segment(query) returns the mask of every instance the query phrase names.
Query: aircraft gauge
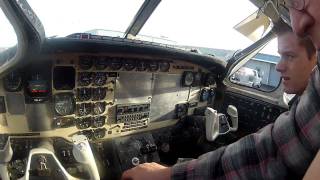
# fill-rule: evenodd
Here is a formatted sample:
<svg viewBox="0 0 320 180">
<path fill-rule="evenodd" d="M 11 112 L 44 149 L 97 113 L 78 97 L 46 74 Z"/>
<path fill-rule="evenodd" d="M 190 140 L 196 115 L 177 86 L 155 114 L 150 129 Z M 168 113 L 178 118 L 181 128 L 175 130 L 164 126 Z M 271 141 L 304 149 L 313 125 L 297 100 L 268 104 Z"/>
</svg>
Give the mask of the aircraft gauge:
<svg viewBox="0 0 320 180">
<path fill-rule="evenodd" d="M 81 116 L 85 116 L 90 114 L 92 109 L 91 103 L 81 103 L 83 104 L 78 104 L 77 108 L 78 112 L 78 115 Z"/>
<path fill-rule="evenodd" d="M 150 61 L 152 62 L 148 63 L 148 67 L 150 72 L 154 72 L 158 70 L 159 69 L 159 65 L 158 62 L 154 61 Z"/>
<path fill-rule="evenodd" d="M 161 62 L 160 61 L 159 66 L 161 72 L 165 72 L 169 71 L 170 67 L 170 63 L 168 62 Z"/>
<path fill-rule="evenodd" d="M 97 100 L 101 100 L 105 98 L 106 94 L 107 88 L 103 88 L 99 87 L 100 88 L 94 88 L 92 91 L 92 100 L 96 101 Z"/>
<path fill-rule="evenodd" d="M 76 127 L 79 129 L 85 129 L 90 127 L 92 122 L 92 121 L 91 117 L 88 117 L 84 118 L 78 118 L 76 121 Z"/>
<path fill-rule="evenodd" d="M 13 72 L 9 73 L 9 74 L 5 76 L 4 81 L 3 80 L 5 90 L 9 92 L 13 92 L 20 91 L 22 87 L 22 77 L 20 73 L 16 72 Z"/>
<path fill-rule="evenodd" d="M 183 74 L 182 79 L 182 86 L 186 87 L 191 86 L 194 82 L 194 76 L 193 72 L 189 71 L 185 71 Z"/>
<path fill-rule="evenodd" d="M 59 93 L 61 94 L 56 94 L 54 97 L 55 109 L 56 113 L 62 116 L 73 114 L 75 109 L 75 101 L 72 93 Z"/>
<path fill-rule="evenodd" d="M 91 81 L 91 73 L 89 72 L 80 72 L 78 75 L 78 84 L 81 86 L 86 86 L 90 85 Z"/>
<path fill-rule="evenodd" d="M 104 113 L 106 104 L 103 102 L 96 102 L 95 104 L 94 102 L 93 109 L 93 113 L 97 115 L 100 114 Z"/>
<path fill-rule="evenodd" d="M 135 61 L 131 60 L 126 60 L 124 63 L 124 68 L 126 71 L 130 71 L 134 69 L 136 66 L 136 65 Z"/>
<path fill-rule="evenodd" d="M 203 102 L 208 100 L 209 99 L 210 91 L 207 89 L 202 89 L 200 93 L 200 101 Z"/>
<path fill-rule="evenodd" d="M 107 63 L 106 58 L 105 58 L 99 57 L 101 58 L 97 58 L 95 61 L 94 67 L 95 66 L 97 70 L 104 70 L 108 65 L 108 61 Z"/>
<path fill-rule="evenodd" d="M 138 71 L 145 71 L 147 69 L 146 62 L 142 61 L 138 61 L 136 65 L 137 72 Z"/>
<path fill-rule="evenodd" d="M 107 78 L 107 76 L 105 72 L 96 72 L 93 78 L 93 84 L 97 86 L 101 86 L 105 84 L 106 84 Z"/>
<path fill-rule="evenodd" d="M 121 69 L 122 65 L 123 65 L 121 60 L 119 59 L 113 59 L 110 64 L 110 69 L 113 70 L 117 70 Z"/>
<path fill-rule="evenodd" d="M 215 83 L 215 76 L 213 74 L 209 73 L 208 75 L 207 73 L 205 80 L 205 85 L 207 86 L 216 84 Z"/>
<path fill-rule="evenodd" d="M 81 89 L 77 89 L 77 100 L 82 101 L 86 101 L 90 100 L 91 96 L 92 93 L 90 88 L 79 88 Z"/>
<path fill-rule="evenodd" d="M 104 116 L 96 116 L 98 117 L 94 117 L 93 120 L 93 127 L 100 127 L 104 126 L 106 117 Z"/>
<path fill-rule="evenodd" d="M 79 59 L 79 63 L 80 69 L 85 70 L 87 70 L 91 68 L 93 64 L 93 57 L 89 56 L 81 56 Z"/>
</svg>

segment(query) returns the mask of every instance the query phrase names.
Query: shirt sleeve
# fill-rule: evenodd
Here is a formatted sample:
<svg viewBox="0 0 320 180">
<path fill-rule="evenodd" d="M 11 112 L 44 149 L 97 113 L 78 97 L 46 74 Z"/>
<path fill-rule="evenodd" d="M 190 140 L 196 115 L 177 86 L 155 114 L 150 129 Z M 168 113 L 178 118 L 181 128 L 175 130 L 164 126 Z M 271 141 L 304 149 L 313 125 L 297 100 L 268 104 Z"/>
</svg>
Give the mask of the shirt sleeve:
<svg viewBox="0 0 320 180">
<path fill-rule="evenodd" d="M 312 160 L 316 154 L 320 146 L 320 86 L 319 71 L 317 67 L 312 74 L 307 88 L 298 101 L 294 103 L 290 110 L 280 115 L 274 123 L 265 127 L 258 132 L 247 136 L 234 143 L 203 155 L 194 160 L 174 165 L 172 173 L 172 179 L 261 179 L 282 179 L 290 177 L 298 178 L 302 178 Z"/>
</svg>

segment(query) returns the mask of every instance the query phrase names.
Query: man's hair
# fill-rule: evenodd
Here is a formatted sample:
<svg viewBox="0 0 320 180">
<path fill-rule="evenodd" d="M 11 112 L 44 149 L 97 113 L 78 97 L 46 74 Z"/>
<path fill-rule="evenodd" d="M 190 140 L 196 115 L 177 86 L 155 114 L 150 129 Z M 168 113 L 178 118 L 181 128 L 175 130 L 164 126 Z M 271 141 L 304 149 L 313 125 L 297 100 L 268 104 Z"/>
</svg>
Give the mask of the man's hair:
<svg viewBox="0 0 320 180">
<path fill-rule="evenodd" d="M 309 37 L 304 37 L 302 38 L 298 37 L 299 41 L 300 44 L 305 47 L 309 60 L 310 59 L 316 54 L 316 49 L 313 43 Z M 293 33 L 293 31 L 291 27 L 287 25 L 282 24 L 280 27 L 277 27 L 276 32 L 277 36 L 280 36 L 287 33 Z"/>
</svg>

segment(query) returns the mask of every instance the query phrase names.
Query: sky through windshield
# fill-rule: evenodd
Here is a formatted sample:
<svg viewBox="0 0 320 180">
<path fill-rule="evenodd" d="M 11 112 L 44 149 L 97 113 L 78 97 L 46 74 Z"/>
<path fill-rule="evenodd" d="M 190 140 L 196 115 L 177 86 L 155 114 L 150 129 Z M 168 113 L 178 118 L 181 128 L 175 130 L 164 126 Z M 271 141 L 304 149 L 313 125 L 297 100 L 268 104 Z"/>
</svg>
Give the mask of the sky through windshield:
<svg viewBox="0 0 320 180">
<path fill-rule="evenodd" d="M 213 0 L 162 0 L 160 4 L 142 29 L 139 34 L 162 38 L 176 42 L 180 45 L 184 45 L 206 47 L 233 50 L 243 49 L 253 42 L 232 28 L 237 24 L 258 9 L 248 0 L 225 0 L 221 1 Z M 39 17 L 45 28 L 47 38 L 48 37 L 56 36 L 63 37 L 69 34 L 88 31 L 94 29 L 103 29 L 124 32 L 129 25 L 134 16 L 143 2 L 143 0 L 99 0 L 95 1 L 91 0 L 60 0 L 50 1 L 28 0 L 29 3 Z M 9 39 L 5 36 L 0 36 L 0 48 L 7 45 L 4 43 L 10 44 L 13 38 Z M 275 54 L 276 50 L 276 41 L 268 48 L 267 53 Z"/>
</svg>

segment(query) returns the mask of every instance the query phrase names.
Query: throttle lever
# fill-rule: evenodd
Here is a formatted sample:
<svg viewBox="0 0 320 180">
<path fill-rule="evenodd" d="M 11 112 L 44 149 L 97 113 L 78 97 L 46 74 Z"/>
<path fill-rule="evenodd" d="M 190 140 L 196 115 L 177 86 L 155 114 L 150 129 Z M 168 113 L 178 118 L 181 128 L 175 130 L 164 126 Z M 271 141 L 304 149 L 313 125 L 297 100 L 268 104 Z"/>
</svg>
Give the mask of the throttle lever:
<svg viewBox="0 0 320 180">
<path fill-rule="evenodd" d="M 229 105 L 227 109 L 227 113 L 230 119 L 231 119 L 232 125 L 230 128 L 230 131 L 237 131 L 238 127 L 238 112 L 236 107 L 232 105 Z"/>
</svg>

